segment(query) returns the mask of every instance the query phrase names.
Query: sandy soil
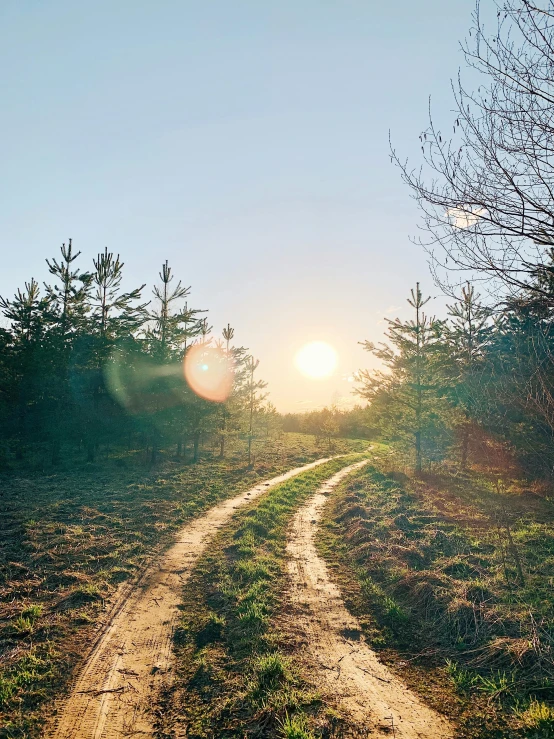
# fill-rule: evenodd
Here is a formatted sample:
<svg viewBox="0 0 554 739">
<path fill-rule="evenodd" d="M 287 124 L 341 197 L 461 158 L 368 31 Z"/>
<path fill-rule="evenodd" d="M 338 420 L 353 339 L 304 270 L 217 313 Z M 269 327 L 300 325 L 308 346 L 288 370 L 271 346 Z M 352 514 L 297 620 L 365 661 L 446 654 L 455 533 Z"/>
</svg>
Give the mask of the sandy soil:
<svg viewBox="0 0 554 739">
<path fill-rule="evenodd" d="M 293 613 L 289 616 L 300 639 L 308 664 L 312 666 L 318 686 L 340 703 L 357 727 L 363 728 L 364 736 L 373 737 L 394 736 L 398 739 L 437 739 L 455 736 L 453 728 L 444 718 L 428 707 L 413 693 L 382 663 L 364 640 L 357 620 L 347 611 L 338 588 L 332 583 L 325 562 L 318 556 L 314 543 L 314 537 L 326 500 L 326 494 L 346 475 L 367 462 L 361 462 L 342 470 L 324 483 L 318 491 L 296 514 L 287 547 L 290 558 L 288 565 L 291 586 L 290 591 Z"/>
<path fill-rule="evenodd" d="M 171 678 L 172 660 L 172 636 L 178 620 L 182 588 L 196 562 L 214 535 L 230 518 L 235 510 L 273 486 L 328 460 L 322 459 L 259 484 L 252 489 L 216 506 L 181 530 L 174 544 L 147 569 L 137 583 L 122 587 L 90 654 L 87 658 L 68 697 L 59 705 L 55 722 L 45 734 L 53 739 L 111 739 L 115 737 L 153 736 L 154 717 L 152 712 L 159 689 Z"/>
</svg>

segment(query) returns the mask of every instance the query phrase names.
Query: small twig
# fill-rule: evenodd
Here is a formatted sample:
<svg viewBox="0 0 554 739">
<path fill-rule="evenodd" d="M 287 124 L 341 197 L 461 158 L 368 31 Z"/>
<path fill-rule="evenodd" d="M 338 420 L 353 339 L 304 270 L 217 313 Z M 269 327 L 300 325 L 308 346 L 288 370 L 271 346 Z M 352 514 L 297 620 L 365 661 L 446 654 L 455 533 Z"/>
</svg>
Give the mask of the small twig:
<svg viewBox="0 0 554 739">
<path fill-rule="evenodd" d="M 394 739 L 396 736 L 396 732 L 394 722 L 394 718 L 391 713 L 391 716 L 385 717 L 384 716 L 384 720 L 386 720 L 391 721 L 391 725 L 393 736 Z"/>
<path fill-rule="evenodd" d="M 347 654 L 345 654 L 341 657 L 339 658 L 338 663 L 340 663 L 345 657 L 350 656 L 355 653 L 360 651 L 359 647 L 356 647 Z"/>
<path fill-rule="evenodd" d="M 82 694 L 92 694 L 99 695 L 107 693 L 117 693 L 125 691 L 125 687 L 122 686 L 117 688 L 111 689 L 91 689 L 87 690 L 77 691 L 77 693 Z"/>
<path fill-rule="evenodd" d="M 336 671 L 340 672 L 340 668 L 338 667 L 331 667 L 326 665 L 321 662 L 320 661 L 320 666 L 330 671 Z"/>
<path fill-rule="evenodd" d="M 368 670 L 362 667 L 357 667 L 362 671 L 370 675 L 376 679 L 385 683 L 389 683 L 392 681 L 382 678 Z"/>
</svg>

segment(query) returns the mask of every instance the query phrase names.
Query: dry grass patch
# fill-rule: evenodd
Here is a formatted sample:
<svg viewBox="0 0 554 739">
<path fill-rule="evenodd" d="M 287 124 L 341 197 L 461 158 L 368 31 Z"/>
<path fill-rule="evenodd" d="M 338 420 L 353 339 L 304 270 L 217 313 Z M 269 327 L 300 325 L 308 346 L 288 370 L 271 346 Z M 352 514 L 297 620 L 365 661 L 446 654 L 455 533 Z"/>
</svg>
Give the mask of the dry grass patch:
<svg viewBox="0 0 554 739">
<path fill-rule="evenodd" d="M 547 714 L 554 702 L 554 601 L 551 590 L 554 573 L 554 523 L 552 502 L 544 497 L 526 495 L 524 484 L 516 479 L 499 485 L 480 473 L 434 475 L 420 481 L 397 475 L 384 474 L 375 467 L 358 472 L 332 494 L 318 545 L 323 556 L 329 561 L 353 611 L 363 622 L 366 635 L 385 661 L 417 689 L 425 693 L 432 704 L 444 706 L 462 725 L 460 737 L 531 737 L 554 736 L 554 724 Z M 529 716 L 541 713 L 534 723 Z"/>
</svg>

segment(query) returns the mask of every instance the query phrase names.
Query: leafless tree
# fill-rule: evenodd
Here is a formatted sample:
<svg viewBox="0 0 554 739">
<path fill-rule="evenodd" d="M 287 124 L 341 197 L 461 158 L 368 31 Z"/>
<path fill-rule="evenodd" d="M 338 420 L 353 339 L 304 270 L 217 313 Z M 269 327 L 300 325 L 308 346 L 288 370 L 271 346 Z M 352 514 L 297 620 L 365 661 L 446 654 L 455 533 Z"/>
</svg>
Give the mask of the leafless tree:
<svg viewBox="0 0 554 739">
<path fill-rule="evenodd" d="M 460 74 L 452 86 L 455 103 L 451 135 L 447 136 L 439 130 L 430 111 L 428 128 L 420 135 L 424 161 L 421 167 L 415 168 L 391 149 L 392 158 L 400 167 L 403 178 L 409 185 L 424 214 L 424 232 L 421 241 L 430 254 L 432 267 L 439 284 L 449 293 L 467 278 L 487 280 L 492 294 L 498 298 L 526 292 L 554 307 L 554 295 L 550 286 L 554 262 L 554 0 L 507 0 L 496 4 L 496 28 L 491 34 L 485 27 L 479 3 L 474 11 L 472 28 L 462 48 L 467 64 L 479 73 L 482 83 L 475 92 L 464 88 Z"/>
</svg>

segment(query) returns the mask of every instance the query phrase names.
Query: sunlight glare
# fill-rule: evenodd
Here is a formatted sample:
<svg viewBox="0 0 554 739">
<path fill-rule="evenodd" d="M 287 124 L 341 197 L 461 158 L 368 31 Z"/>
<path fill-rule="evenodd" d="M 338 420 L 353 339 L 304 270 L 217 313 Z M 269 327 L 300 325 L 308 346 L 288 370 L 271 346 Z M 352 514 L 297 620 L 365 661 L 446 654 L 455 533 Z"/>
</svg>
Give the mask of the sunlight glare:
<svg viewBox="0 0 554 739">
<path fill-rule="evenodd" d="M 335 349 L 327 343 L 320 341 L 308 343 L 298 351 L 295 357 L 295 363 L 300 372 L 306 376 L 314 379 L 318 379 L 330 376 L 335 369 L 337 362 L 337 355 Z"/>
</svg>

